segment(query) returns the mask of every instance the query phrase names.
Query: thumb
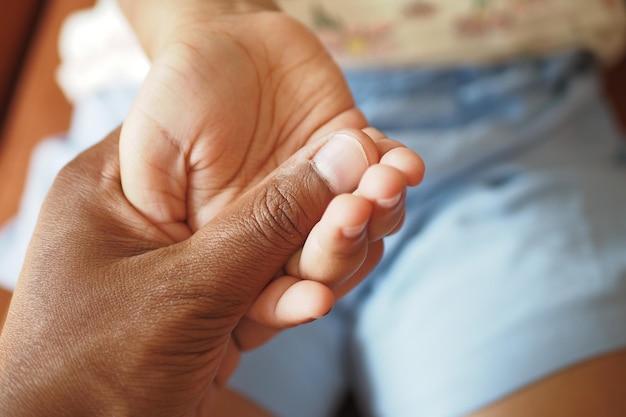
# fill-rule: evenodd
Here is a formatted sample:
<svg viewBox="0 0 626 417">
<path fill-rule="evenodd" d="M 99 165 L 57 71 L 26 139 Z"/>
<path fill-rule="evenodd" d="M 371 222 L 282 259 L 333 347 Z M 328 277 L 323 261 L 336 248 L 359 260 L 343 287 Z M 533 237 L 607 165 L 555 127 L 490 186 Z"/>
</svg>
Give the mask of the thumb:
<svg viewBox="0 0 626 417">
<path fill-rule="evenodd" d="M 236 305 L 243 307 L 239 312 L 243 314 L 267 284 L 281 269 L 289 257 L 301 247 L 315 224 L 319 221 L 327 206 L 335 195 L 355 190 L 361 177 L 370 164 L 378 161 L 378 152 L 373 141 L 361 131 L 343 130 L 331 134 L 315 144 L 301 150 L 277 169 L 258 185 L 244 194 L 224 211 L 189 239 L 183 253 L 208 264 L 199 269 L 211 272 L 211 279 L 207 281 L 205 273 L 200 278 L 212 293 L 211 300 L 221 300 L 231 308 Z"/>
</svg>

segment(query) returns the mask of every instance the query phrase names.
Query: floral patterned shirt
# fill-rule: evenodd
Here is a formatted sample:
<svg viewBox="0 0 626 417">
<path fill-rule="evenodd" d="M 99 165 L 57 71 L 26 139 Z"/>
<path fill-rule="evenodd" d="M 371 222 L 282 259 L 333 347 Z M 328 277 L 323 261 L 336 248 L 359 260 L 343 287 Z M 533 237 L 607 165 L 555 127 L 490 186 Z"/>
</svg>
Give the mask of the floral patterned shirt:
<svg viewBox="0 0 626 417">
<path fill-rule="evenodd" d="M 625 42 L 626 14 L 623 0 L 277 0 L 281 7 L 313 28 L 344 67 L 419 65 L 431 66 L 491 63 L 526 55 L 541 55 L 564 49 L 584 48 L 591 51 L 604 61 L 611 62 L 620 56 Z"/>
</svg>

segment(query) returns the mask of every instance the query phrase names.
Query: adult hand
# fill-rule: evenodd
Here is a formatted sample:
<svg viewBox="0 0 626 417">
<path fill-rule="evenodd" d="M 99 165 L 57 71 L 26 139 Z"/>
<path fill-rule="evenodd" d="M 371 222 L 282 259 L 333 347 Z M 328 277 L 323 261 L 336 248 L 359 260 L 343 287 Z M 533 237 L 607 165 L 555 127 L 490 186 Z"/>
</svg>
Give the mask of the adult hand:
<svg viewBox="0 0 626 417">
<path fill-rule="evenodd" d="M 380 164 L 368 168 L 368 157 L 381 147 L 357 131 L 350 139 L 333 137 L 301 150 L 257 186 L 240 197 L 189 238 L 178 243 L 137 210 L 126 199 L 121 189 L 117 131 L 111 136 L 70 163 L 59 175 L 45 202 L 0 341 L 0 415 L 23 416 L 145 415 L 156 416 L 209 416 L 216 379 L 227 362 L 224 355 L 234 346 L 248 343 L 233 331 L 270 280 L 305 246 L 307 236 L 337 236 L 353 226 L 348 221 L 333 231 L 332 222 L 319 221 L 329 203 L 374 217 L 374 207 L 367 213 L 368 200 L 353 194 L 347 206 L 335 194 L 353 190 L 362 175 L 372 169 L 384 169 Z M 397 224 L 403 213 L 402 204 L 373 223 L 388 229 Z M 353 248 L 368 246 L 364 231 L 359 237 L 347 232 L 344 237 L 354 237 Z M 392 159 L 400 154 L 390 151 L 385 154 Z M 323 230 L 309 234 L 316 224 Z M 338 164 L 336 151 L 343 155 Z M 371 192 L 364 186 L 361 193 Z M 250 332 L 240 333 L 244 339 Z"/>
<path fill-rule="evenodd" d="M 256 183 L 307 143 L 336 128 L 364 129 L 368 124 L 355 105 L 340 70 L 314 35 L 301 24 L 278 10 L 270 0 L 119 0 L 154 63 L 124 125 L 120 145 L 123 190 L 132 204 L 162 230 L 176 240 L 184 239 L 212 218 L 240 193 Z"/>
<path fill-rule="evenodd" d="M 304 145 L 335 128 L 365 129 L 366 121 L 357 109 L 340 70 L 314 35 L 300 23 L 278 11 L 270 0 L 119 0 L 154 63 L 125 123 L 120 143 L 121 172 L 124 192 L 133 205 L 164 232 L 177 241 L 184 239 L 212 218 L 237 195 L 255 184 Z M 277 329 L 311 318 L 281 308 L 271 316 L 272 307 L 259 303 L 251 311 L 249 317 L 242 325 L 245 329 L 268 327 L 263 333 L 270 336 Z M 303 262 L 291 262 L 284 267 L 288 275 L 328 282 L 336 281 L 336 274 L 323 274 L 317 257 L 304 256 Z M 350 282 L 358 282 L 377 263 L 382 251 L 381 237 L 389 230 L 383 221 L 383 234 L 370 227 L 367 235 L 371 243 L 365 250 L 367 257 Z M 378 155 L 386 153 L 390 148 L 380 133 L 370 129 L 366 132 L 378 141 Z M 408 185 L 415 185 L 420 177 L 401 169 Z M 278 280 L 272 287 L 286 289 L 289 281 Z M 265 293 L 261 300 L 276 299 L 276 291 Z M 389 212 L 388 208 L 378 207 L 376 213 Z M 388 176 L 384 175 L 377 181 L 384 181 Z M 385 197 L 402 197 L 392 194 Z"/>
</svg>

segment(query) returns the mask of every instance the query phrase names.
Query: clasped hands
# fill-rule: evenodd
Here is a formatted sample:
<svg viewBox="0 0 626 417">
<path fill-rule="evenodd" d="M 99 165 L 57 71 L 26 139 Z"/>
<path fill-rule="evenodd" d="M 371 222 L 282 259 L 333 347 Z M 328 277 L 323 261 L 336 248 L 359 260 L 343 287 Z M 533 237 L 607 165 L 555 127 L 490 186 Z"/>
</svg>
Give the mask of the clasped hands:
<svg viewBox="0 0 626 417">
<path fill-rule="evenodd" d="M 181 39 L 162 48 L 124 127 L 70 163 L 58 177 L 44 204 L 0 341 L 0 412 L 4 415 L 164 415 L 210 415 L 213 390 L 227 380 L 237 364 L 239 353 L 265 342 L 279 330 L 324 316 L 338 299 L 366 276 L 381 258 L 383 237 L 395 231 L 403 221 L 405 187 L 418 184 L 424 169 L 418 156 L 370 127 L 355 107 L 340 72 L 313 36 L 279 12 L 253 12 L 211 21 L 212 30 L 182 32 Z M 293 37 L 271 36 L 261 44 L 253 34 L 233 36 L 244 26 L 263 32 L 273 26 Z M 283 44 L 290 39 L 298 48 Z"/>
</svg>

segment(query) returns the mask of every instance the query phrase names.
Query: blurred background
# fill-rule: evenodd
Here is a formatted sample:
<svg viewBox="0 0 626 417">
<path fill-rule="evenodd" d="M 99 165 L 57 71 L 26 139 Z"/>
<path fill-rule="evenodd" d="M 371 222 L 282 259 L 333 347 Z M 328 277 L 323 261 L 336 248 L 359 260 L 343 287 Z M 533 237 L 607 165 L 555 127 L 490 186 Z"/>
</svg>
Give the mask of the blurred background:
<svg viewBox="0 0 626 417">
<path fill-rule="evenodd" d="M 96 0 L 20 0 L 16 1 L 4 1 L 0 7 L 0 228 L 8 222 L 18 211 L 20 199 L 24 187 L 30 156 L 37 143 L 45 138 L 65 131 L 69 128 L 72 108 L 56 81 L 56 71 L 60 63 L 58 41 L 61 27 L 68 15 L 75 11 L 93 6 Z M 603 76 L 604 86 L 622 128 L 626 131 L 626 61 L 606 70 Z M 10 297 L 9 293 L 0 290 L 0 329 L 2 324 L 3 308 Z"/>
<path fill-rule="evenodd" d="M 57 44 L 60 28 L 67 15 L 74 11 L 91 6 L 95 0 L 22 0 L 13 2 L 2 2 L 0 13 L 0 225 L 4 224 L 9 218 L 17 213 L 20 196 L 22 191 L 31 152 L 37 142 L 48 136 L 67 130 L 70 121 L 71 107 L 63 95 L 55 80 L 55 72 L 59 62 L 59 56 Z"/>
<path fill-rule="evenodd" d="M 60 61 L 58 44 L 59 32 L 63 22 L 70 13 L 93 6 L 96 0 L 22 0 L 13 2 L 2 2 L 0 13 L 0 227 L 17 212 L 28 166 L 29 157 L 35 145 L 45 137 L 67 131 L 71 115 L 71 105 L 64 96 L 55 79 L 55 73 Z M 626 127 L 626 62 L 609 69 L 605 73 L 605 86 L 621 124 Z"/>
</svg>

